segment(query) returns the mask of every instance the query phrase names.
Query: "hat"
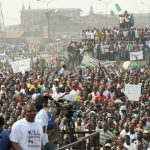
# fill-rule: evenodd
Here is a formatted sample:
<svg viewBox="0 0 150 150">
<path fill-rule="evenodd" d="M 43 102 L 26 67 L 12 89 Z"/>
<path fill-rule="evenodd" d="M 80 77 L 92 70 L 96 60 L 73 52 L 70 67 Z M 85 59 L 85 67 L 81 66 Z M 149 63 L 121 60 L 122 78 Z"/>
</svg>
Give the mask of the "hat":
<svg viewBox="0 0 150 150">
<path fill-rule="evenodd" d="M 54 81 L 59 82 L 59 79 L 54 79 Z"/>
<path fill-rule="evenodd" d="M 120 110 L 126 110 L 128 109 L 124 106 L 122 106 L 121 105 Z"/>
<path fill-rule="evenodd" d="M 123 102 L 119 99 L 117 99 L 113 102 L 117 103 L 121 103 Z"/>
<path fill-rule="evenodd" d="M 106 147 L 111 147 L 111 144 L 110 143 L 106 143 L 105 146 Z"/>
<path fill-rule="evenodd" d="M 5 85 L 1 85 L 1 88 L 5 87 Z"/>
</svg>

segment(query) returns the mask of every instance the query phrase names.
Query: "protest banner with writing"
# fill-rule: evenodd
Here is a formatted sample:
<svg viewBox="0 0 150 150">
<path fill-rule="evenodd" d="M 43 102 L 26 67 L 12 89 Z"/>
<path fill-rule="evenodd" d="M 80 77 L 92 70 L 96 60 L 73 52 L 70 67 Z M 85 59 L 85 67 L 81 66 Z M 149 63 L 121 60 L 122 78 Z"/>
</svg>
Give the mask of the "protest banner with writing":
<svg viewBox="0 0 150 150">
<path fill-rule="evenodd" d="M 19 73 L 17 72 L 25 73 L 25 71 L 30 71 L 31 68 L 30 63 L 30 59 L 26 59 L 22 60 L 13 62 L 10 62 L 10 64 L 12 68 L 14 73 Z"/>
<path fill-rule="evenodd" d="M 84 67 L 88 66 L 93 67 L 98 66 L 100 61 L 97 59 L 91 56 L 87 53 L 84 53 L 83 60 L 82 58 L 81 66 Z"/>
<path fill-rule="evenodd" d="M 139 101 L 139 99 L 141 95 L 141 85 L 131 84 L 125 84 L 125 94 L 127 95 L 128 99 L 128 100 L 133 101 Z"/>
<path fill-rule="evenodd" d="M 130 60 L 143 60 L 143 51 L 138 51 L 140 52 L 130 52 Z"/>
<path fill-rule="evenodd" d="M 108 66 L 114 66 L 116 62 L 117 61 L 101 61 L 93 57 L 87 53 L 85 52 L 81 63 L 81 67 L 86 67 L 87 66 L 94 67 L 99 65 L 99 62 L 101 65 Z"/>
</svg>

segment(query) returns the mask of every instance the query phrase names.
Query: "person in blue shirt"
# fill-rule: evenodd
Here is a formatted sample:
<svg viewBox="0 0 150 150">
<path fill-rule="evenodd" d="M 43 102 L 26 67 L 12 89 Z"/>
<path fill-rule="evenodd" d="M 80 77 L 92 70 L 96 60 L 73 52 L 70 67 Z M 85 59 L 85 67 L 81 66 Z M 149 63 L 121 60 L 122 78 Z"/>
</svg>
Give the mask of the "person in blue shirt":
<svg viewBox="0 0 150 150">
<path fill-rule="evenodd" d="M 9 137 L 9 132 L 5 129 L 3 129 L 3 127 L 5 120 L 4 122 L 4 118 L 1 114 L 0 119 L 0 150 L 10 150 L 11 149 Z"/>
</svg>

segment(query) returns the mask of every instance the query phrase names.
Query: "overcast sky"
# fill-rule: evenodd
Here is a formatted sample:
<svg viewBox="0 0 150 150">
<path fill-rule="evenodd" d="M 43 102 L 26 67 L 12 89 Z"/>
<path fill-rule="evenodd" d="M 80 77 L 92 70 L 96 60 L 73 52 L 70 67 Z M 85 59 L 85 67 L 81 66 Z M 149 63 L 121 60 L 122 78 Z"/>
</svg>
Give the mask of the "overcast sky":
<svg viewBox="0 0 150 150">
<path fill-rule="evenodd" d="M 4 18 L 5 26 L 19 24 L 20 22 L 20 13 L 23 3 L 27 9 L 28 8 L 29 2 L 32 9 L 41 9 L 46 8 L 46 3 L 45 5 L 44 1 L 50 2 L 49 4 L 49 8 L 79 8 L 83 10 L 82 14 L 80 15 L 87 15 L 89 11 L 91 5 L 92 5 L 95 13 L 105 13 L 106 7 L 105 7 L 107 3 L 108 13 L 109 13 L 112 8 L 115 12 L 116 10 L 114 6 L 116 2 L 117 3 L 118 3 L 122 9 L 124 12 L 124 10 L 128 10 L 131 13 L 143 13 L 150 12 L 150 0 L 100 0 L 102 1 L 98 0 L 41 0 L 41 2 L 40 2 L 36 0 L 1 0 L 2 8 Z M 141 4 L 142 1 L 145 4 Z"/>
</svg>

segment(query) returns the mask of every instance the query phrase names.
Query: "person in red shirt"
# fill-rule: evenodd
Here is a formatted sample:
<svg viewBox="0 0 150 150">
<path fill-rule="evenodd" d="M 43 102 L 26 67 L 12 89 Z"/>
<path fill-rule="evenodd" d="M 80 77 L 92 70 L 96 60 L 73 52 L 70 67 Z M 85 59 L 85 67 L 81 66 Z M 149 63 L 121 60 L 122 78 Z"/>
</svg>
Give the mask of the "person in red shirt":
<svg viewBox="0 0 150 150">
<path fill-rule="evenodd" d="M 99 103 L 97 102 L 101 101 L 105 102 L 107 100 L 106 96 L 103 95 L 103 91 L 101 91 L 99 95 L 95 97 L 95 103 Z"/>
</svg>

